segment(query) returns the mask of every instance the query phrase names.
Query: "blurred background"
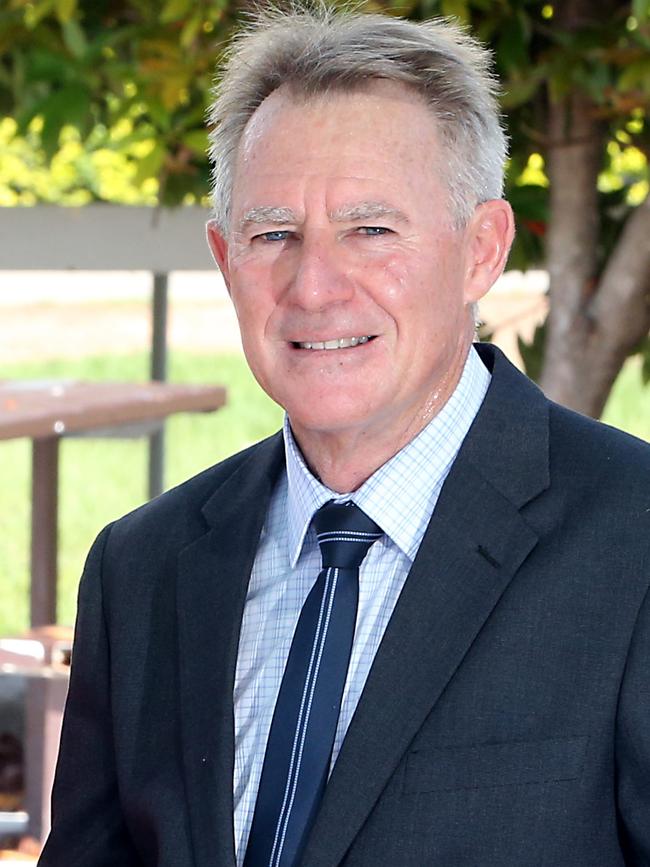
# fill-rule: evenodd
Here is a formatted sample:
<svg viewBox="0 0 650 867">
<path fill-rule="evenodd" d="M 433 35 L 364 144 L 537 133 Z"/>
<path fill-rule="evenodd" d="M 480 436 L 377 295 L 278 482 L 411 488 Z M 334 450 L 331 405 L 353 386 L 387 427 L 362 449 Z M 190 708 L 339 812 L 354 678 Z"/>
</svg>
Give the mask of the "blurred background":
<svg viewBox="0 0 650 867">
<path fill-rule="evenodd" d="M 0 653 L 5 652 L 0 672 L 0 843 L 33 855 L 49 820 L 42 793 L 53 761 L 43 750 L 47 701 L 58 708 L 60 692 L 43 699 L 46 682 L 65 682 L 65 649 L 74 619 L 76 589 L 86 550 L 103 525 L 149 497 L 275 430 L 282 414 L 261 392 L 246 369 L 228 296 L 204 246 L 202 227 L 209 215 L 206 115 L 216 66 L 233 27 L 252 10 L 251 3 L 215 0 L 0 0 Z M 650 441 L 650 210 L 648 162 L 650 147 L 650 0 L 564 0 L 558 4 L 520 0 L 422 0 L 418 2 L 364 2 L 361 8 L 420 19 L 441 15 L 456 18 L 492 47 L 503 88 L 502 109 L 511 144 L 506 190 L 517 217 L 517 236 L 507 272 L 481 307 L 482 337 L 498 343 L 552 398 Z M 46 416 L 57 393 L 77 415 L 85 437 L 68 437 L 70 421 L 44 435 L 35 418 Z M 91 405 L 106 383 L 121 383 L 122 414 L 99 423 Z M 167 423 L 152 423 L 143 408 L 152 396 L 135 388 L 153 379 L 164 381 Z M 212 386 L 201 393 L 207 412 L 183 412 L 198 386 Z M 34 551 L 34 536 L 49 539 L 49 550 Z M 72 383 L 93 384 L 78 399 Z M 223 405 L 215 398 L 214 385 L 227 389 Z M 64 632 L 37 632 L 57 622 Z"/>
</svg>

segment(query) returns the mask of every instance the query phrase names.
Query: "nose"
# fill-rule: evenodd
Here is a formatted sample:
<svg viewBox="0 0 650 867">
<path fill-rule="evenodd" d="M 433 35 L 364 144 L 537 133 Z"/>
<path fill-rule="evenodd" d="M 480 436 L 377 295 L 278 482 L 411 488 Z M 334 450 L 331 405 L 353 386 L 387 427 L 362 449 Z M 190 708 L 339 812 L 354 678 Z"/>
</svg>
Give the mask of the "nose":
<svg viewBox="0 0 650 867">
<path fill-rule="evenodd" d="M 294 248 L 285 284 L 286 288 L 285 300 L 306 310 L 315 311 L 350 299 L 354 291 L 354 282 L 346 270 L 341 252 L 336 250 L 336 242 L 326 230 L 317 230 L 304 235 L 300 241 Z"/>
</svg>

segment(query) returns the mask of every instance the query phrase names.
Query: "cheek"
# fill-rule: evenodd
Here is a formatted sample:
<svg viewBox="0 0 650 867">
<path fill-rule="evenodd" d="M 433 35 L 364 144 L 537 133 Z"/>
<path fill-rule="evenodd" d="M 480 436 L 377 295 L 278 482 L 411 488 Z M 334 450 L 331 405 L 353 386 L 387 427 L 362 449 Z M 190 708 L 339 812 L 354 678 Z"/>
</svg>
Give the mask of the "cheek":
<svg viewBox="0 0 650 867">
<path fill-rule="evenodd" d="M 419 293 L 422 275 L 418 271 L 418 264 L 410 252 L 401 248 L 386 249 L 367 257 L 358 272 L 360 280 L 376 303 L 385 308 L 393 316 L 402 305 L 410 305 L 415 295 Z"/>
<path fill-rule="evenodd" d="M 269 315 L 257 294 L 239 286 L 231 295 L 239 325 L 242 343 L 247 356 L 258 353 L 258 346 L 262 344 L 265 332 L 265 324 Z"/>
<path fill-rule="evenodd" d="M 434 256 L 415 262 L 395 256 L 385 262 L 383 271 L 384 277 L 380 301 L 396 324 L 398 334 L 408 337 L 408 345 L 403 348 L 410 354 L 417 354 L 433 341 L 444 344 L 457 330 L 463 314 L 462 285 L 458 278 L 456 262 L 447 257 L 438 258 Z"/>
<path fill-rule="evenodd" d="M 413 277 L 406 263 L 399 257 L 390 257 L 384 264 L 384 273 L 386 278 L 384 288 L 384 294 L 387 301 L 392 304 L 407 303 L 413 281 Z"/>
<path fill-rule="evenodd" d="M 399 325 L 416 329 L 426 321 L 435 316 L 437 304 L 437 281 L 434 269 L 427 267 L 423 268 L 421 264 L 405 261 L 403 257 L 394 256 L 386 261 L 383 268 L 382 298 L 386 308 Z"/>
<path fill-rule="evenodd" d="M 268 317 L 268 309 L 272 302 L 268 269 L 261 267 L 256 263 L 249 262 L 232 268 L 231 275 L 230 295 L 241 326 L 246 326 Z"/>
</svg>

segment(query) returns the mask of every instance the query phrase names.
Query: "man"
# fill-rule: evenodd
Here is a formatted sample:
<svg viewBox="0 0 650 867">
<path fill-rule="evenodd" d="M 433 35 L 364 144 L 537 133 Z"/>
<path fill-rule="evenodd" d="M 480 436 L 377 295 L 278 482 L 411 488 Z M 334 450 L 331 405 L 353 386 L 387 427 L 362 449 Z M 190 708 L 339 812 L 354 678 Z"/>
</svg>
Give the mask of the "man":
<svg viewBox="0 0 650 867">
<path fill-rule="evenodd" d="M 237 310 L 246 357 L 261 386 L 288 411 L 284 432 L 220 464 L 105 529 L 91 551 L 81 586 L 73 668 L 54 795 L 54 828 L 40 863 L 43 867 L 301 865 L 312 867 L 532 865 L 650 865 L 650 532 L 650 457 L 647 445 L 552 404 L 491 346 L 472 347 L 474 306 L 503 270 L 513 233 L 512 211 L 500 195 L 505 149 L 484 50 L 448 23 L 415 24 L 374 15 L 301 11 L 267 16 L 236 43 L 213 109 L 216 219 L 208 238 Z"/>
</svg>

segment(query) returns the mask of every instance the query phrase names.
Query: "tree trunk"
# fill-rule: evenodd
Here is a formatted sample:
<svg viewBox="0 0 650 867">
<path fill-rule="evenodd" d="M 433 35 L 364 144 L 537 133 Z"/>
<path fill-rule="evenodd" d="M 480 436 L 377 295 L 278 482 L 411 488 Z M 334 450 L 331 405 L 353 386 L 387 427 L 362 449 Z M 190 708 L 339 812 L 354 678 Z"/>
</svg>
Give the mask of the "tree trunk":
<svg viewBox="0 0 650 867">
<path fill-rule="evenodd" d="M 550 397 L 583 412 L 589 412 L 591 405 L 587 381 L 592 371 L 584 367 L 583 362 L 593 340 L 593 324 L 588 315 L 588 302 L 595 288 L 599 224 L 597 194 L 597 180 L 603 145 L 603 137 L 591 112 L 591 105 L 585 97 L 574 93 L 561 103 L 551 104 L 549 110 L 549 130 L 551 138 L 548 161 L 550 185 L 550 212 L 546 251 L 550 282 L 550 305 L 541 386 Z"/>
<path fill-rule="evenodd" d="M 583 413 L 596 417 L 600 415 L 617 374 L 630 351 L 648 333 L 650 323 L 650 199 L 632 213 L 604 270 L 597 274 L 599 233 L 597 178 L 607 139 L 606 132 L 597 119 L 594 105 L 586 95 L 574 89 L 564 100 L 549 104 L 549 146 L 550 210 L 546 252 L 550 281 L 550 306 L 541 386 L 549 397 Z M 556 7 L 561 16 L 558 26 L 571 30 L 583 25 L 590 14 L 594 15 L 594 5 L 586 0 L 568 0 Z"/>
</svg>

